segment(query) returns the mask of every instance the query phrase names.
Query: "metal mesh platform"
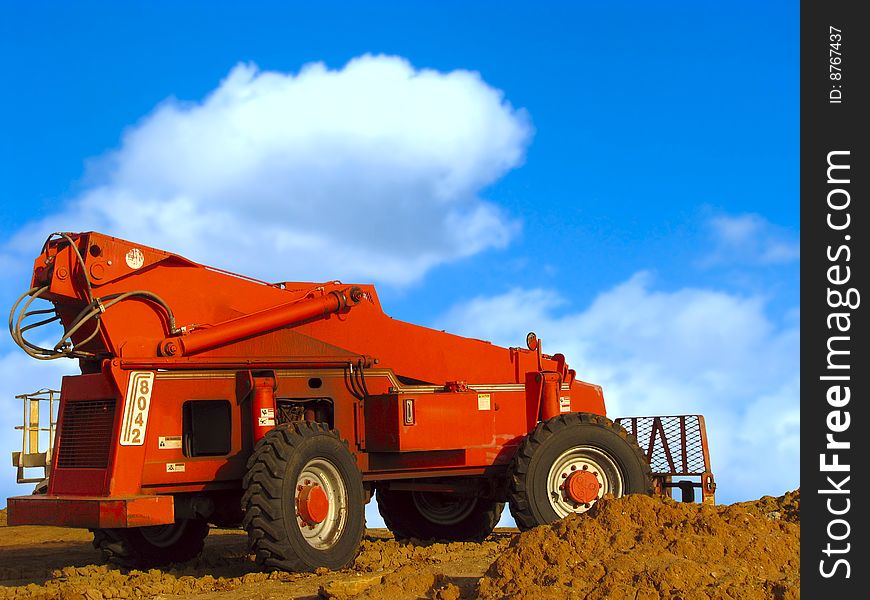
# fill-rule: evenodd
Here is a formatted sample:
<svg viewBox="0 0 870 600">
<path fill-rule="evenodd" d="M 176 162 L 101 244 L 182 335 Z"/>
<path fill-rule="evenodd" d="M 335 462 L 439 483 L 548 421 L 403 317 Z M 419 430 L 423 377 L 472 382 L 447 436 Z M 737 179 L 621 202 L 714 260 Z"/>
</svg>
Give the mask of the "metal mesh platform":
<svg viewBox="0 0 870 600">
<path fill-rule="evenodd" d="M 622 417 L 614 420 L 633 435 L 649 461 L 654 478 L 659 481 L 662 487 L 686 487 L 685 482 L 681 485 L 671 483 L 672 477 L 700 477 L 701 481 L 693 487 L 701 487 L 705 503 L 712 500 L 715 487 L 711 470 L 704 417 L 700 415 L 679 415 L 673 416 Z"/>
</svg>

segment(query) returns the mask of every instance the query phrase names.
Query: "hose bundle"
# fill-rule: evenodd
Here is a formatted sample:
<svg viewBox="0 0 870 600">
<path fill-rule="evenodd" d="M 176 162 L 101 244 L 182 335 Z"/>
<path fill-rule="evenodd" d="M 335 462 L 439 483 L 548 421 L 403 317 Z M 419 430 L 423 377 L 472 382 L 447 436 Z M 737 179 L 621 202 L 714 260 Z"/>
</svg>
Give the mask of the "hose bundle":
<svg viewBox="0 0 870 600">
<path fill-rule="evenodd" d="M 52 233 L 47 239 L 43 247 L 43 253 L 52 239 L 56 236 L 68 242 L 77 259 L 84 279 L 87 303 L 64 331 L 61 337 L 53 348 L 45 348 L 33 343 L 25 338 L 25 332 L 61 320 L 56 306 L 52 308 L 29 311 L 31 304 L 49 290 L 49 285 L 33 287 L 19 297 L 13 305 L 9 318 L 9 331 L 12 338 L 28 355 L 39 360 L 53 360 L 59 358 L 96 358 L 96 353 L 76 349 L 76 346 L 83 346 L 95 338 L 101 332 L 101 315 L 112 306 L 133 297 L 144 298 L 157 304 L 163 308 L 167 315 L 171 335 L 178 333 L 174 315 L 167 303 L 159 295 L 143 290 L 136 290 L 99 297 L 94 297 L 91 282 L 86 269 L 85 261 L 73 240 L 67 233 Z M 82 340 L 74 344 L 71 337 L 89 322 L 93 321 L 93 331 Z M 24 324 L 29 317 L 48 314 L 52 316 L 33 323 Z M 19 307 L 27 296 L 31 296 L 23 305 L 19 312 Z"/>
</svg>

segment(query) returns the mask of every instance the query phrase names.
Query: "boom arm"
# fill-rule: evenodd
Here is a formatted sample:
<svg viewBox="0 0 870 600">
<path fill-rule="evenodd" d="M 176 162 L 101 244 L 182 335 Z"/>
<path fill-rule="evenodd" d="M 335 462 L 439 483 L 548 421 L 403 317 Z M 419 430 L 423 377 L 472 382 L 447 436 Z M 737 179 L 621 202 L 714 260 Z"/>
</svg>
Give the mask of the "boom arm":
<svg viewBox="0 0 870 600">
<path fill-rule="evenodd" d="M 347 286 L 340 283 L 290 282 L 271 284 L 195 263 L 181 256 L 96 233 L 56 234 L 47 241 L 34 266 L 31 296 L 20 312 L 25 316 L 35 296 L 50 300 L 66 332 L 54 349 L 37 349 L 22 336 L 30 327 L 21 316 L 9 322 L 17 343 L 31 353 L 50 358 L 69 356 L 97 362 L 109 358 L 166 366 L 174 360 L 247 364 L 255 361 L 279 364 L 301 357 L 331 361 L 370 356 L 405 383 L 443 387 L 451 382 L 525 386 L 528 373 L 552 372 L 564 383 L 573 383 L 574 375 L 560 355 L 552 357 L 522 348 L 505 348 L 396 320 L 382 313 L 375 289 L 369 285 Z M 579 382 L 586 392 L 603 413 L 601 388 Z"/>
</svg>

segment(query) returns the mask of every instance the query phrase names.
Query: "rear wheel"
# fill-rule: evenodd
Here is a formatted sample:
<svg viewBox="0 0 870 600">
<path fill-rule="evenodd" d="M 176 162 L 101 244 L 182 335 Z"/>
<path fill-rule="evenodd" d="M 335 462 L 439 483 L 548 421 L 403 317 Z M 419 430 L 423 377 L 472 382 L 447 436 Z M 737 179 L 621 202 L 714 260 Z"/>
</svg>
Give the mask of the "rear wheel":
<svg viewBox="0 0 870 600">
<path fill-rule="evenodd" d="M 156 566 L 191 560 L 201 553 L 205 538 L 209 530 L 208 524 L 202 519 L 189 519 L 166 525 L 120 529 L 92 529 L 94 536 L 93 546 L 101 551 L 105 560 L 126 567 L 141 567 Z"/>
<path fill-rule="evenodd" d="M 378 489 L 376 496 L 379 511 L 387 526 L 397 539 L 417 538 L 422 539 L 440 539 L 454 541 L 480 541 L 487 537 L 494 529 L 501 515 L 504 504 L 490 500 L 447 493 Z"/>
<path fill-rule="evenodd" d="M 606 495 L 617 497 L 634 493 L 651 494 L 653 489 L 650 467 L 635 440 L 621 427 L 603 416 L 586 413 L 574 413 L 558 416 L 541 423 L 525 439 L 517 451 L 509 468 L 509 497 L 511 513 L 521 530 L 554 521 L 569 514 L 585 512 L 599 499 Z"/>
<path fill-rule="evenodd" d="M 365 501 L 361 475 L 345 442 L 324 424 L 309 422 L 296 422 L 281 425 L 270 431 L 257 445 L 248 463 L 248 472 L 243 481 L 242 507 L 245 513 L 243 524 L 248 533 L 249 544 L 258 564 L 267 568 L 294 571 L 310 571 L 320 567 L 339 569 L 351 563 L 356 557 L 365 527 L 364 506 Z"/>
</svg>

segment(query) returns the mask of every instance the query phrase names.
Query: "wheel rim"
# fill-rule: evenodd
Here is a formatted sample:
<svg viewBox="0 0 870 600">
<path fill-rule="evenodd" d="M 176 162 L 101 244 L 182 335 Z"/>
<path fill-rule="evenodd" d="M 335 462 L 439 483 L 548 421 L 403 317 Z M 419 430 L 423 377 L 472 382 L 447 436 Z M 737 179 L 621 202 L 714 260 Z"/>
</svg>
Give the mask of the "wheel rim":
<svg viewBox="0 0 870 600">
<path fill-rule="evenodd" d="M 478 500 L 473 497 L 462 497 L 439 493 L 413 492 L 412 497 L 415 505 L 421 515 L 431 522 L 441 525 L 453 525 L 460 522 L 470 515 Z"/>
<path fill-rule="evenodd" d="M 184 520 L 180 522 L 166 525 L 148 526 L 142 527 L 140 530 L 143 538 L 152 545 L 156 547 L 165 548 L 169 547 L 176 543 L 183 535 L 187 524 Z"/>
<path fill-rule="evenodd" d="M 584 513 L 599 499 L 606 494 L 612 494 L 615 498 L 624 494 L 624 481 L 622 471 L 610 454 L 598 448 L 587 446 L 580 446 L 564 451 L 552 464 L 547 475 L 547 490 L 549 503 L 560 519 L 571 513 Z M 570 497 L 567 483 L 572 474 L 579 471 L 591 473 L 599 483 L 597 494 L 589 502 L 581 503 L 575 501 Z"/>
<path fill-rule="evenodd" d="M 296 524 L 299 528 L 305 541 L 312 547 L 319 550 L 329 549 L 336 544 L 345 528 L 348 514 L 348 494 L 344 481 L 335 465 L 326 459 L 318 458 L 308 462 L 302 470 L 296 482 L 294 498 L 294 511 L 296 511 Z M 325 518 L 319 523 L 311 524 L 303 519 L 298 513 L 298 505 L 301 493 L 309 486 L 319 486 L 325 494 L 328 501 L 328 507 Z"/>
</svg>

